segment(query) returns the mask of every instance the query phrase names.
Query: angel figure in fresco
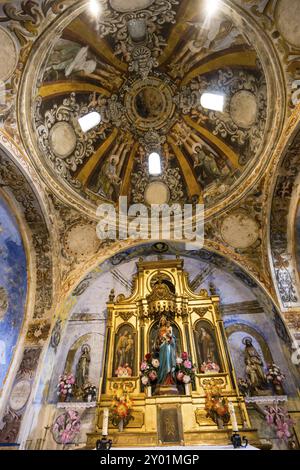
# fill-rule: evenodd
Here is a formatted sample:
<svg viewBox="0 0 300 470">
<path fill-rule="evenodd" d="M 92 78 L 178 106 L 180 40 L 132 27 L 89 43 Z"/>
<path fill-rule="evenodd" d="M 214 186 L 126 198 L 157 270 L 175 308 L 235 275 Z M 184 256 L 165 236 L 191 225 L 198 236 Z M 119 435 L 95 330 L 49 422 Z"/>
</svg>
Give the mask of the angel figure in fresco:
<svg viewBox="0 0 300 470">
<path fill-rule="evenodd" d="M 160 362 L 158 373 L 158 384 L 167 385 L 174 384 L 174 380 L 173 376 L 176 365 L 176 338 L 173 332 L 172 327 L 170 323 L 164 315 L 160 318 L 159 327 L 156 339 L 156 348 L 159 353 L 159 364 Z"/>
<path fill-rule="evenodd" d="M 225 21 L 221 18 L 216 17 L 214 22 L 212 22 L 204 26 L 205 22 L 197 23 L 188 22 L 188 24 L 194 27 L 194 32 L 192 37 L 186 44 L 177 54 L 172 62 L 171 69 L 174 76 L 180 76 L 181 77 L 186 73 L 200 61 L 212 47 L 215 52 L 221 49 L 225 49 L 231 45 L 239 34 L 230 21 Z"/>
<path fill-rule="evenodd" d="M 264 367 L 262 359 L 260 355 L 252 343 L 252 339 L 249 337 L 245 337 L 242 341 L 245 346 L 245 354 L 246 374 L 253 390 L 256 391 L 259 389 L 263 389 L 266 384 L 266 377 L 264 371 Z"/>
<path fill-rule="evenodd" d="M 119 177 L 117 173 L 117 169 L 119 161 L 119 157 L 116 155 L 111 155 L 108 160 L 103 166 L 99 173 L 99 175 L 96 184 L 96 188 L 99 194 L 110 198 L 115 190 L 117 191 L 121 183 L 121 179 Z"/>
<path fill-rule="evenodd" d="M 76 367 L 76 379 L 75 381 L 76 385 L 76 389 L 81 390 L 88 381 L 89 376 L 90 354 L 90 347 L 88 344 L 84 344 L 81 349 L 81 354 Z"/>
<path fill-rule="evenodd" d="M 210 182 L 219 179 L 228 175 L 229 171 L 229 167 L 225 167 L 222 172 L 217 164 L 216 157 L 210 152 L 205 152 L 201 146 L 197 146 L 193 155 L 194 163 L 194 168 L 198 168 L 200 173 L 198 180 L 202 185 L 208 178 Z"/>
</svg>

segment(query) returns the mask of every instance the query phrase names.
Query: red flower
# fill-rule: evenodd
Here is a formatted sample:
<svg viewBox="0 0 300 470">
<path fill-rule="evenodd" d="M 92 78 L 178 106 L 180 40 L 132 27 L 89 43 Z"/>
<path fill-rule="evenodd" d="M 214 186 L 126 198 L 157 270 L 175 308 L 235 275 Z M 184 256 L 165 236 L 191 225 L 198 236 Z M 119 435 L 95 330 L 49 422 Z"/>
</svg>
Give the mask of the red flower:
<svg viewBox="0 0 300 470">
<path fill-rule="evenodd" d="M 149 361 L 151 359 L 152 355 L 149 353 L 147 353 L 145 357 L 146 361 Z"/>
<path fill-rule="evenodd" d="M 182 352 L 181 356 L 183 360 L 187 360 L 188 358 L 188 353 L 186 352 Z"/>
</svg>

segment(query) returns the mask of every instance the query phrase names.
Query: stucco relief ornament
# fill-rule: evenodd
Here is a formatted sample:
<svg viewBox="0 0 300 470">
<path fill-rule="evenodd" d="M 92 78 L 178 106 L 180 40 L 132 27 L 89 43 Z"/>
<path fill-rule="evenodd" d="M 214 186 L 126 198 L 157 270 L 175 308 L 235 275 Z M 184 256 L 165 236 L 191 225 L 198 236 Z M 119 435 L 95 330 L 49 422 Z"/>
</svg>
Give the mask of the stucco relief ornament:
<svg viewBox="0 0 300 470">
<path fill-rule="evenodd" d="M 159 34 L 160 26 L 166 23 L 175 23 L 176 12 L 172 8 L 179 3 L 178 0 L 155 0 L 152 2 L 134 2 L 133 6 L 123 5 L 116 1 L 108 2 L 111 8 L 107 5 L 103 5 L 103 10 L 97 26 L 100 37 L 105 37 L 112 34 L 116 37 L 115 55 L 121 55 L 129 65 L 129 71 L 137 73 L 145 80 L 151 71 L 159 65 L 157 59 L 166 44 L 162 36 Z"/>
<path fill-rule="evenodd" d="M 233 70 L 229 68 L 218 71 L 218 77 L 213 79 L 208 80 L 200 76 L 194 79 L 188 87 L 184 87 L 174 98 L 175 102 L 185 115 L 194 109 L 201 113 L 211 127 L 213 134 L 240 146 L 245 150 L 240 157 L 240 164 L 244 164 L 249 160 L 250 156 L 256 154 L 263 139 L 266 120 L 267 98 L 267 93 L 265 80 L 262 75 L 260 79 L 245 71 Z M 198 98 L 201 95 L 209 89 L 213 92 L 224 94 L 227 98 L 223 113 L 207 110 L 202 107 Z"/>
<path fill-rule="evenodd" d="M 155 181 L 161 181 L 166 184 L 169 189 L 170 195 L 170 202 L 178 203 L 183 199 L 184 195 L 184 190 L 180 173 L 178 168 L 165 167 L 162 175 Z M 131 195 L 134 203 L 143 203 L 145 200 L 145 192 L 150 180 L 149 173 L 147 168 L 147 164 L 144 162 L 138 166 L 137 170 L 132 174 L 132 190 Z"/>
<path fill-rule="evenodd" d="M 57 320 L 54 327 L 52 331 L 50 342 L 50 346 L 54 349 L 55 353 L 56 353 L 58 345 L 59 345 L 61 338 L 61 325 L 62 321 L 61 320 Z"/>
<path fill-rule="evenodd" d="M 76 93 L 71 93 L 69 98 L 65 98 L 61 104 L 55 104 L 51 109 L 46 111 L 43 116 L 42 108 L 43 102 L 42 98 L 38 96 L 35 101 L 35 121 L 38 137 L 38 142 L 40 149 L 56 172 L 69 182 L 75 188 L 80 189 L 82 184 L 71 176 L 71 172 L 75 172 L 84 159 L 88 158 L 95 152 L 94 143 L 99 137 L 103 139 L 106 137 L 105 129 L 101 126 L 88 133 L 82 132 L 77 122 L 79 117 L 86 114 L 91 111 L 88 107 L 87 103 L 77 103 Z"/>
</svg>

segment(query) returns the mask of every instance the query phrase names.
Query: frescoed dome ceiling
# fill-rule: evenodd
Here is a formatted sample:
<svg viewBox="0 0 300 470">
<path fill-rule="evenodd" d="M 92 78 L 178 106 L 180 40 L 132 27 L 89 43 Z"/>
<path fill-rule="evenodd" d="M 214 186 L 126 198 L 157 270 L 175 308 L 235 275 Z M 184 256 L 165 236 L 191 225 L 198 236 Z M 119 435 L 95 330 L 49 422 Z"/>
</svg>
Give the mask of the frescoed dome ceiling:
<svg viewBox="0 0 300 470">
<path fill-rule="evenodd" d="M 40 45 L 34 61 L 34 70 L 26 84 L 31 90 L 32 109 L 30 118 L 20 119 L 24 142 L 30 150 L 38 169 L 41 165 L 51 181 L 69 193 L 73 200 L 80 199 L 91 206 L 103 200 L 116 201 L 120 195 L 128 195 L 130 203 L 204 201 L 208 210 L 225 205 L 235 192 L 237 198 L 247 185 L 253 171 L 265 156 L 267 142 L 278 129 L 274 129 L 274 117 L 268 115 L 268 102 L 272 85 L 266 74 L 273 69 L 264 67 L 267 54 L 262 43 L 262 54 L 253 47 L 255 33 L 244 21 L 242 30 L 238 15 L 230 14 L 230 9 L 218 10 L 210 21 L 203 2 L 188 0 L 136 0 L 129 2 L 110 0 L 102 4 L 102 13 L 97 18 L 85 7 L 67 23 L 66 19 L 55 36 Z M 211 111 L 200 106 L 200 96 L 206 92 L 225 94 L 224 112 Z M 88 133 L 83 133 L 77 119 L 93 111 L 99 112 L 103 121 Z M 162 174 L 158 177 L 150 176 L 148 170 L 148 154 L 158 148 L 162 158 Z"/>
</svg>

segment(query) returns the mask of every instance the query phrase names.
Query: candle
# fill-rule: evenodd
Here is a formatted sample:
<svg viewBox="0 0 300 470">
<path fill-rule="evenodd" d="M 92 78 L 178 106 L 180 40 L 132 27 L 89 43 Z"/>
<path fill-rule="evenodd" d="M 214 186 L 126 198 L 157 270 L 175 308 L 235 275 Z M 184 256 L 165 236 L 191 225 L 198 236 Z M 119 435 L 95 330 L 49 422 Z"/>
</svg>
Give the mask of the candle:
<svg viewBox="0 0 300 470">
<path fill-rule="evenodd" d="M 229 411 L 231 419 L 232 427 L 232 431 L 234 432 L 238 432 L 238 428 L 236 416 L 233 403 L 230 401 L 229 400 L 228 405 Z"/>
<path fill-rule="evenodd" d="M 103 411 L 103 419 L 102 432 L 102 436 L 106 436 L 108 435 L 108 431 L 109 413 L 109 409 L 107 408 L 106 407 Z"/>
</svg>

